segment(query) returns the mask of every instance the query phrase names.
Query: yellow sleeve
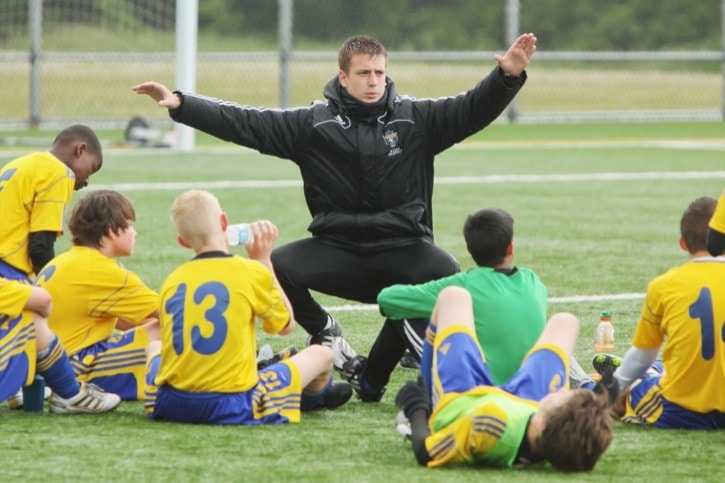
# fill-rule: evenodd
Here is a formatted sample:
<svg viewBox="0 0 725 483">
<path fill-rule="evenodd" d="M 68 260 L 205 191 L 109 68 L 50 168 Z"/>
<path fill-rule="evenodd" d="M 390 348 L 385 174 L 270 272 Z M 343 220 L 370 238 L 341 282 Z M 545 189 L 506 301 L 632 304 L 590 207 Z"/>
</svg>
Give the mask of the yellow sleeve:
<svg viewBox="0 0 725 483">
<path fill-rule="evenodd" d="M 0 313 L 12 317 L 18 316 L 23 310 L 32 293 L 32 286 L 11 280 L 0 278 Z"/>
<path fill-rule="evenodd" d="M 709 224 L 710 228 L 719 232 L 725 234 L 725 192 L 723 192 L 719 199 L 716 209 L 711 219 Z"/>
</svg>

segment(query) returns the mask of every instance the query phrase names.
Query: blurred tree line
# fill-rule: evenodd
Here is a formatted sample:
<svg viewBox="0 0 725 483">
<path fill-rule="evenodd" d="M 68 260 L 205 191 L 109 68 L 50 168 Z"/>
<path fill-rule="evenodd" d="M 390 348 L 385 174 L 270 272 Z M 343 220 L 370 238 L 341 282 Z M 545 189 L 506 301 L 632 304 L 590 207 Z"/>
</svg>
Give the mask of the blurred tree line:
<svg viewBox="0 0 725 483">
<path fill-rule="evenodd" d="M 364 33 L 378 38 L 391 50 L 499 50 L 507 46 L 505 27 L 505 0 L 294 0 L 294 41 L 297 48 L 318 47 L 336 49 L 348 36 Z M 520 0 L 520 32 L 534 32 L 539 39 L 539 47 L 549 50 L 719 50 L 721 46 L 721 0 Z M 45 20 L 93 24 L 101 19 L 113 18 L 117 22 L 138 27 L 173 31 L 175 0 L 43 0 Z M 199 0 L 199 35 L 206 33 L 221 37 L 241 36 L 257 38 L 265 45 L 276 46 L 278 33 L 278 0 Z M 27 21 L 19 17 L 28 15 L 25 0 L 0 0 L 18 6 L 11 19 L 7 10 L 0 8 L 0 40 L 15 28 L 25 29 Z"/>
<path fill-rule="evenodd" d="M 542 47 L 553 50 L 719 50 L 721 42 L 721 0 L 520 0 L 520 31 L 536 33 Z M 505 36 L 505 0 L 396 0 L 382 1 L 360 0 L 294 0 L 294 41 L 307 40 L 339 44 L 349 36 L 364 33 L 377 37 L 391 50 L 475 50 L 498 49 L 508 45 Z M 201 29 L 209 28 L 224 34 L 254 33 L 277 38 L 277 0 L 204 0 L 199 2 Z"/>
</svg>

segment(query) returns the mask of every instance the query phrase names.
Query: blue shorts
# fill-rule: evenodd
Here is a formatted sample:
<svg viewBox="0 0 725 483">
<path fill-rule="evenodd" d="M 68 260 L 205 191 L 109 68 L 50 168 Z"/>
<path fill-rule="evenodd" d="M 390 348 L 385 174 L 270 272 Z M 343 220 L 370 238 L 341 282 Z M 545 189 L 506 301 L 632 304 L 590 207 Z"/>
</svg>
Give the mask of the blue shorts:
<svg viewBox="0 0 725 483">
<path fill-rule="evenodd" d="M 652 426 L 664 428 L 688 429 L 725 429 L 725 413 L 714 411 L 707 413 L 699 413 L 691 411 L 669 401 L 662 396 L 659 390 L 660 375 L 643 379 L 629 389 L 626 399 L 625 416 L 621 419 L 627 423 Z"/>
<path fill-rule="evenodd" d="M 433 405 L 445 394 L 454 393 L 462 393 L 479 386 L 495 386 L 488 367 L 474 332 L 463 325 L 454 325 L 446 328 L 437 334 L 434 346 L 433 377 Z M 524 360 L 520 369 L 506 382 L 498 387 L 509 393 L 525 399 L 538 401 L 548 394 L 567 387 L 568 379 L 568 359 L 557 346 L 540 345 L 533 347 Z"/>
<path fill-rule="evenodd" d="M 69 358 L 78 380 L 84 382 L 91 382 L 99 386 L 106 392 L 117 394 L 124 400 L 143 400 L 146 374 L 146 360 L 145 349 L 149 342 L 148 332 L 142 327 L 137 327 L 78 351 Z"/>
<path fill-rule="evenodd" d="M 145 406 L 148 417 L 157 420 L 172 421 L 188 423 L 228 425 L 250 425 L 296 423 L 300 421 L 301 379 L 297 367 L 292 363 L 285 361 L 271 365 L 258 372 L 259 379 L 257 385 L 248 391 L 232 393 L 195 393 L 177 390 L 169 385 L 155 386 L 153 382 L 159 369 L 161 358 L 158 354 L 149 361 L 147 372 L 147 388 Z"/>
<path fill-rule="evenodd" d="M 4 278 L 10 280 L 14 280 L 22 282 L 29 284 L 32 284 L 32 281 L 26 273 L 0 260 L 0 278 Z"/>
<path fill-rule="evenodd" d="M 24 311 L 19 316 L 12 318 L 5 315 L 0 315 L 0 402 L 12 396 L 24 385 L 28 385 L 33 381 L 35 374 L 37 357 L 34 320 L 30 312 Z"/>
</svg>

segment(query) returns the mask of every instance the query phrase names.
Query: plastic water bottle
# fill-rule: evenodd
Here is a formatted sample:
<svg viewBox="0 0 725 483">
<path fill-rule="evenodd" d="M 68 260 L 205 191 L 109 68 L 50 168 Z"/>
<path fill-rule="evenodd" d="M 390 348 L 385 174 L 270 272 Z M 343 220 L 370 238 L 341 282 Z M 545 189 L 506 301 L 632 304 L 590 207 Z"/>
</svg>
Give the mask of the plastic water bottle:
<svg viewBox="0 0 725 483">
<path fill-rule="evenodd" d="M 604 311 L 601 315 L 599 324 L 597 326 L 595 332 L 595 340 L 594 349 L 595 353 L 610 353 L 614 351 L 615 332 L 612 323 L 611 313 L 608 311 Z"/>
<path fill-rule="evenodd" d="M 228 225 L 226 231 L 226 235 L 229 246 L 243 245 L 253 240 L 253 234 L 250 225 L 246 223 Z"/>
</svg>

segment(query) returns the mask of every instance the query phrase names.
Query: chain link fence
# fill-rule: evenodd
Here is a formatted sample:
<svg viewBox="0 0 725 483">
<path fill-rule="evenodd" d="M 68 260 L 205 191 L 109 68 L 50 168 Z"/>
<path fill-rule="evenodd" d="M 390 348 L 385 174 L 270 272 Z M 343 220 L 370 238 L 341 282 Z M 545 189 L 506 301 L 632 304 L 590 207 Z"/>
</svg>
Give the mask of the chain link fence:
<svg viewBox="0 0 725 483">
<path fill-rule="evenodd" d="M 528 69 L 530 80 L 505 118 L 519 122 L 555 122 L 593 120 L 723 120 L 722 0 L 703 0 L 699 10 L 705 9 L 709 16 L 688 18 L 690 0 L 669 0 L 668 4 L 682 4 L 680 23 L 694 26 L 695 31 L 711 31 L 714 18 L 718 31 L 701 42 L 675 38 L 657 50 L 646 41 L 654 34 L 647 28 L 621 27 L 622 40 L 613 28 L 608 44 L 624 47 L 604 50 L 566 48 L 593 45 L 598 18 L 591 18 L 592 26 L 559 33 L 537 12 L 544 11 L 561 16 L 574 9 L 593 4 L 591 0 L 497 0 L 472 11 L 470 7 L 482 2 L 413 0 L 400 0 L 408 10 L 392 14 L 389 0 L 342 1 L 314 0 L 206 0 L 201 3 L 196 76 L 197 92 L 251 106 L 282 107 L 304 105 L 322 97 L 322 87 L 337 71 L 336 50 L 348 36 L 368 32 L 382 41 L 390 51 L 388 73 L 401 93 L 420 98 L 453 95 L 470 88 L 496 65 L 492 55 L 505 52 L 510 43 L 506 26 L 537 33 L 539 49 Z M 163 110 L 133 93 L 130 86 L 152 79 L 174 88 L 176 67 L 175 40 L 176 1 L 167 0 L 1 0 L 0 5 L 0 63 L 4 88 L 0 92 L 0 128 L 53 127 L 71 122 L 86 122 L 95 126 L 122 127 L 134 116 L 142 116 L 154 124 L 171 123 Z M 634 26 L 663 5 L 660 1 L 644 0 L 637 2 L 597 2 L 602 19 L 635 17 Z M 292 51 L 281 54 L 279 20 L 286 5 L 290 8 Z M 298 13 L 312 9 L 319 14 L 309 16 Z M 453 45 L 457 48 L 435 49 L 440 44 Z M 417 21 L 426 32 L 415 31 Z M 416 18 L 420 10 L 430 17 Z"/>
</svg>

